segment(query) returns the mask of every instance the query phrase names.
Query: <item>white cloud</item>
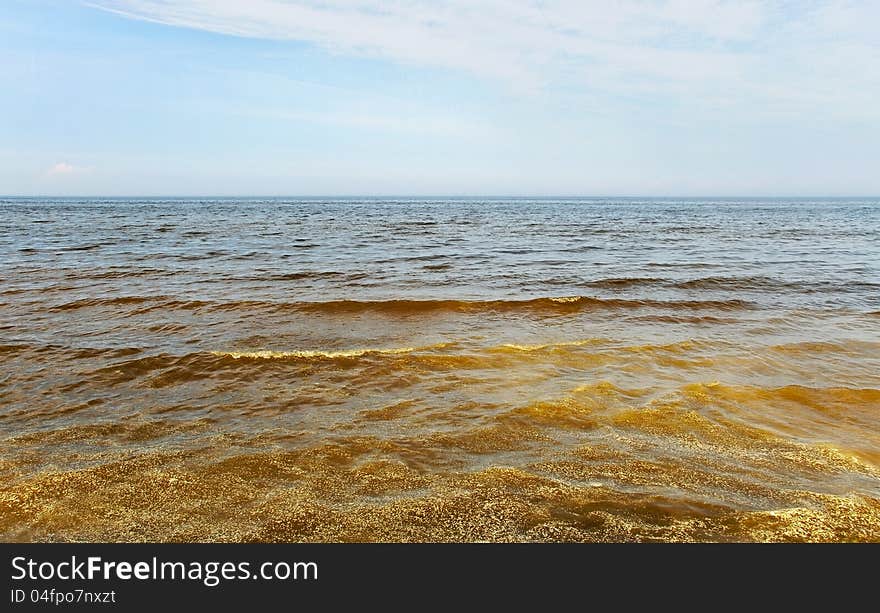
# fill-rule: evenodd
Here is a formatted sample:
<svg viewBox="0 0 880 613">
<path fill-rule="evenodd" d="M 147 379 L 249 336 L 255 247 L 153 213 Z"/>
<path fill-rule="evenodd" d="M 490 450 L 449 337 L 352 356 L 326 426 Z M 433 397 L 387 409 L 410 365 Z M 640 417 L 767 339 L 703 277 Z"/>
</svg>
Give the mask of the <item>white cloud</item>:
<svg viewBox="0 0 880 613">
<path fill-rule="evenodd" d="M 48 175 L 67 175 L 71 174 L 75 171 L 75 167 L 65 162 L 59 162 L 52 166 L 48 171 Z"/>
<path fill-rule="evenodd" d="M 400 63 L 460 70 L 508 83 L 518 90 L 538 91 L 549 88 L 641 96 L 661 95 L 706 106 L 739 104 L 751 108 L 813 113 L 818 110 L 859 117 L 877 116 L 876 100 L 880 93 L 880 44 L 874 27 L 880 18 L 880 2 L 815 0 L 798 3 L 750 0 L 622 0 L 618 2 L 566 0 L 508 2 L 504 0 L 92 0 L 89 5 L 133 18 L 239 36 L 306 41 L 340 54 L 389 59 Z"/>
<path fill-rule="evenodd" d="M 338 52 L 389 58 L 397 61 L 462 69 L 502 78 L 541 80 L 544 65 L 573 57 L 608 60 L 614 56 L 625 65 L 644 63 L 642 49 L 666 47 L 667 35 L 695 37 L 709 47 L 719 41 L 737 41 L 751 36 L 762 21 L 762 7 L 754 2 L 731 2 L 716 0 L 653 2 L 626 1 L 613 4 L 564 0 L 516 3 L 493 0 L 474 2 L 463 0 L 405 0 L 392 3 L 373 0 L 286 1 L 282 0 L 100 0 L 91 6 L 146 20 L 240 36 L 305 40 Z M 680 52 L 658 60 L 653 67 L 667 74 L 670 60 L 686 63 L 693 60 Z"/>
<path fill-rule="evenodd" d="M 63 161 L 55 164 L 48 169 L 46 174 L 50 176 L 67 176 L 86 172 L 90 169 L 83 167 L 75 166 Z"/>
</svg>

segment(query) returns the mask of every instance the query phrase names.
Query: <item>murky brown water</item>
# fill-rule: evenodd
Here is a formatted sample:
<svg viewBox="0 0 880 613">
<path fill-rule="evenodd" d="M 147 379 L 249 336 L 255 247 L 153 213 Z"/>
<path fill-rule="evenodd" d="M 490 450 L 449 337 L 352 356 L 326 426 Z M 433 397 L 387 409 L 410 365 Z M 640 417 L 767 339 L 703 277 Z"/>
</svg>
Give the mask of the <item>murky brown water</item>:
<svg viewBox="0 0 880 613">
<path fill-rule="evenodd" d="M 700 540 L 880 540 L 880 202 L 866 201 L 183 201 L 70 201 L 0 200 L 0 537 L 5 540 L 247 541 Z"/>
</svg>

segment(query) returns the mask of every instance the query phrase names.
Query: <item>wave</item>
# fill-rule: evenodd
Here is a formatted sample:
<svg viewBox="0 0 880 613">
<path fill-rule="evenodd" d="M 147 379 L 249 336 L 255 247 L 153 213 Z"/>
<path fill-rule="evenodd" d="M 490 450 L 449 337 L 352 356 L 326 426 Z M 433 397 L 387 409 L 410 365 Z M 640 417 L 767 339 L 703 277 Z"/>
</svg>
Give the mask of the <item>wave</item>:
<svg viewBox="0 0 880 613">
<path fill-rule="evenodd" d="M 720 317 L 709 315 L 681 315 L 659 314 L 657 315 L 644 315 L 632 318 L 635 320 L 646 322 L 682 324 L 729 324 L 740 323 L 740 319 L 729 317 Z"/>
<path fill-rule="evenodd" d="M 255 373 L 304 368 L 320 362 L 328 370 L 358 369 L 362 376 L 371 380 L 404 372 L 429 372 L 504 371 L 530 364 L 564 363 L 569 367 L 583 368 L 610 363 L 631 361 L 633 355 L 649 355 L 662 362 L 672 359 L 681 359 L 714 346 L 706 341 L 691 340 L 663 345 L 623 345 L 610 340 L 598 338 L 555 343 L 528 345 L 507 344 L 463 349 L 456 341 L 422 346 L 390 347 L 367 347 L 347 349 L 239 350 L 198 351 L 182 354 L 164 353 L 136 356 L 137 350 L 67 350 L 66 358 L 95 357 L 120 358 L 93 372 L 102 382 L 114 384 L 143 379 L 150 387 L 162 387 L 215 376 L 220 373 Z M 88 379 L 82 379 L 76 386 L 88 385 Z"/>
<path fill-rule="evenodd" d="M 179 309 L 194 310 L 205 307 L 214 308 L 235 308 L 236 303 L 229 303 L 198 300 L 180 300 L 167 296 L 120 296 L 116 297 L 83 298 L 49 307 L 49 311 L 54 312 L 92 308 L 155 305 L 142 308 L 144 312 L 167 309 Z"/>
<path fill-rule="evenodd" d="M 21 353 L 28 350 L 28 346 L 24 344 L 0 344 L 0 354 L 11 353 Z"/>
<path fill-rule="evenodd" d="M 553 343 L 531 344 L 519 344 L 509 343 L 503 344 L 497 347 L 490 348 L 489 351 L 495 351 L 506 352 L 510 351 L 519 352 L 529 352 L 542 351 L 548 349 L 555 349 L 567 347 L 577 347 L 584 346 L 610 344 L 612 340 L 600 338 L 591 338 L 587 339 L 570 341 L 562 341 Z"/>
<path fill-rule="evenodd" d="M 752 303 L 740 299 L 726 300 L 651 300 L 617 299 L 575 295 L 573 296 L 547 297 L 527 299 L 491 300 L 431 299 L 422 300 L 402 299 L 369 301 L 345 300 L 314 302 L 288 303 L 284 306 L 297 310 L 325 314 L 339 314 L 365 312 L 378 312 L 404 315 L 446 311 L 466 313 L 495 312 L 532 312 L 565 313 L 594 310 L 629 310 L 645 308 L 738 310 L 752 308 Z"/>
<path fill-rule="evenodd" d="M 866 407 L 880 407 L 880 389 L 865 387 L 849 387 L 843 386 L 821 387 L 802 385 L 790 385 L 775 387 L 762 387 L 751 385 L 730 385 L 715 381 L 686 384 L 680 390 L 687 396 L 704 400 L 709 397 L 739 401 L 753 401 L 758 408 L 766 409 L 767 405 L 766 401 L 774 401 L 773 407 L 784 401 L 795 403 L 822 411 L 829 411 L 837 408 L 852 409 L 859 406 Z"/>
<path fill-rule="evenodd" d="M 361 360 L 371 360 L 406 359 L 411 353 L 422 352 L 425 359 L 434 361 L 455 358 L 455 356 L 444 354 L 431 354 L 430 352 L 454 345 L 454 343 L 440 343 L 421 347 L 380 348 L 368 348 L 333 350 L 312 350 L 196 351 L 180 355 L 166 352 L 114 362 L 93 372 L 97 377 L 109 383 L 122 383 L 145 377 L 151 387 L 162 387 L 203 378 L 209 378 L 223 371 L 237 371 L 243 368 L 283 368 L 298 364 L 306 366 L 311 363 L 320 362 L 335 363 L 337 367 L 343 369 L 355 366 Z M 109 350 L 73 350 L 75 357 L 91 357 L 105 353 Z M 114 357 L 126 357 L 132 355 L 135 350 L 117 350 Z M 75 387 L 89 384 L 88 380 L 83 378 Z"/>
<path fill-rule="evenodd" d="M 328 315 L 371 312 L 399 315 L 414 315 L 435 312 L 453 312 L 466 313 L 499 312 L 569 313 L 581 311 L 600 310 L 670 309 L 731 311 L 755 308 L 753 303 L 741 299 L 719 300 L 648 300 L 603 298 L 574 295 L 568 296 L 502 300 L 423 299 L 351 300 L 281 302 L 254 300 L 234 301 L 181 300 L 167 296 L 128 296 L 80 299 L 50 307 L 49 311 L 62 311 L 102 307 L 123 307 L 133 305 L 142 307 L 141 312 L 172 309 L 226 311 L 241 310 L 292 311 Z"/>
<path fill-rule="evenodd" d="M 158 300 L 159 298 L 155 297 L 133 296 L 120 296 L 122 297 L 100 298 L 84 298 L 53 306 L 48 309 L 51 311 L 75 310 L 83 308 L 107 306 L 120 306 L 141 304 Z"/>
<path fill-rule="evenodd" d="M 157 268 L 133 268 L 135 269 L 117 270 L 90 270 L 82 271 L 70 270 L 68 274 L 70 278 L 87 279 L 121 279 L 145 276 L 162 276 L 167 277 L 179 274 L 172 270 Z"/>
<path fill-rule="evenodd" d="M 776 352 L 798 355 L 829 354 L 839 353 L 846 354 L 869 353 L 875 352 L 880 356 L 880 342 L 856 339 L 847 339 L 839 341 L 806 341 L 772 345 L 770 349 Z"/>
<path fill-rule="evenodd" d="M 369 355 L 400 355 L 445 347 L 449 344 L 438 344 L 433 346 L 419 347 L 387 348 L 368 348 L 332 351 L 310 350 L 286 351 L 261 350 L 255 351 L 212 351 L 211 354 L 217 356 L 226 356 L 235 359 L 266 360 L 293 360 L 297 359 L 312 360 L 332 360 L 342 358 L 357 358 Z"/>
<path fill-rule="evenodd" d="M 666 279 L 650 277 L 612 277 L 589 281 L 585 285 L 589 287 L 605 289 L 613 289 L 635 287 L 660 285 L 668 283 Z"/>
<path fill-rule="evenodd" d="M 749 277 L 709 276 L 680 281 L 673 281 L 668 284 L 678 289 L 692 290 L 697 289 L 728 290 L 763 290 L 798 289 L 802 284 L 778 280 L 769 277 L 753 276 Z"/>
<path fill-rule="evenodd" d="M 800 293 L 822 293 L 859 292 L 872 291 L 880 288 L 880 284 L 870 282 L 850 281 L 845 282 L 817 281 L 788 281 L 776 278 L 755 276 L 749 277 L 733 277 L 713 276 L 672 283 L 672 286 L 678 289 L 736 290 L 767 291 L 782 291 Z"/>
<path fill-rule="evenodd" d="M 105 245 L 104 243 L 94 243 L 92 244 L 78 245 L 67 247 L 63 247 L 59 248 L 59 251 L 68 251 L 72 252 L 79 251 L 90 251 L 94 250 L 99 249 Z"/>
<path fill-rule="evenodd" d="M 808 281 L 799 280 L 792 281 L 765 276 L 705 276 L 685 280 L 661 277 L 612 277 L 593 280 L 583 283 L 585 287 L 610 290 L 640 288 L 654 288 L 658 287 L 689 291 L 698 290 L 731 291 L 781 291 L 798 293 L 847 292 L 862 292 L 876 290 L 880 285 L 872 282 L 850 282 L 843 283 Z"/>
<path fill-rule="evenodd" d="M 508 343 L 493 347 L 487 347 L 482 350 L 488 353 L 525 353 L 565 351 L 571 348 L 586 347 L 597 347 L 606 352 L 636 353 L 677 354 L 685 355 L 703 350 L 709 350 L 734 347 L 733 343 L 720 340 L 714 341 L 699 339 L 690 339 L 664 344 L 652 344 L 628 345 L 606 338 L 589 338 L 580 340 L 562 341 L 539 344 L 518 344 Z"/>
</svg>

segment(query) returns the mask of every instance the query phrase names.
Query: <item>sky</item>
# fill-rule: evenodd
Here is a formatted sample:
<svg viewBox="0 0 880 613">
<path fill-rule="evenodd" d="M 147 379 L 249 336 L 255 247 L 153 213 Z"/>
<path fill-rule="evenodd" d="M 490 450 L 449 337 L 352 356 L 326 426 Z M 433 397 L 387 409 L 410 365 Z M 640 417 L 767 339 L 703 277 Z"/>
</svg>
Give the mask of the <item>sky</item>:
<svg viewBox="0 0 880 613">
<path fill-rule="evenodd" d="M 0 195 L 198 195 L 871 196 L 880 195 L 880 1 L 571 0 L 1 0 L 0 13 Z"/>
</svg>

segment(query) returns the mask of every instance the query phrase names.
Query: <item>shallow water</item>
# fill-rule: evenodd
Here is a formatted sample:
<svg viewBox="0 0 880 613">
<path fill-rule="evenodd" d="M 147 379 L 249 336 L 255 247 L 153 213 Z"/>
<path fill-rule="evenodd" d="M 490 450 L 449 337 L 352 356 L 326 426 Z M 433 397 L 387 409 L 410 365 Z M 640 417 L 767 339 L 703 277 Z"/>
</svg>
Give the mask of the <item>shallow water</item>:
<svg viewBox="0 0 880 613">
<path fill-rule="evenodd" d="M 0 538 L 14 540 L 880 540 L 880 200 L 70 200 L 0 199 Z"/>
</svg>

